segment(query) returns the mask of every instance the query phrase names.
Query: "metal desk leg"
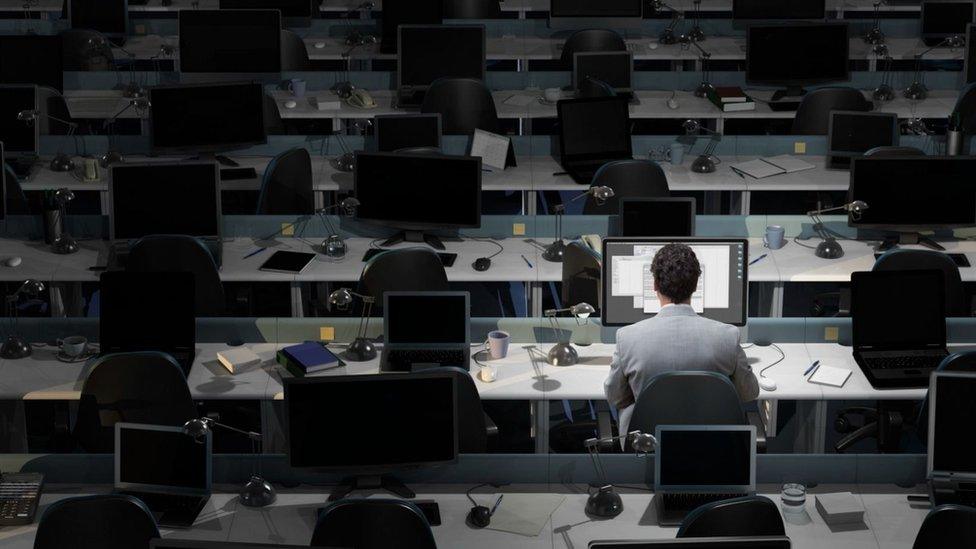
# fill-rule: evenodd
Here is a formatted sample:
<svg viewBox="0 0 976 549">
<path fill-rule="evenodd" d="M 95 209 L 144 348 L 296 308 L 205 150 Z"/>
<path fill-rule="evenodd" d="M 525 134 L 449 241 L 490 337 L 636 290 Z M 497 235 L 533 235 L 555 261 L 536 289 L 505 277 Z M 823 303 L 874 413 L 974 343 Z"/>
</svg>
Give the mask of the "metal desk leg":
<svg viewBox="0 0 976 549">
<path fill-rule="evenodd" d="M 291 316 L 294 318 L 300 318 L 304 317 L 304 310 L 303 306 L 304 302 L 302 294 L 302 283 L 297 281 L 290 282 L 291 312 Z"/>
<path fill-rule="evenodd" d="M 537 215 L 538 193 L 537 191 L 532 190 L 523 192 L 523 214 L 531 216 Z"/>
<path fill-rule="evenodd" d="M 740 207 L 740 215 L 746 216 L 750 215 L 751 207 L 751 192 L 747 190 L 739 193 Z"/>
<path fill-rule="evenodd" d="M 531 312 L 530 316 L 535 317 L 542 317 L 543 310 L 542 301 L 542 287 L 543 283 L 538 281 L 533 282 L 529 282 L 530 298 Z"/>
<path fill-rule="evenodd" d="M 773 283 L 769 315 L 772 318 L 782 318 L 784 313 L 784 301 L 785 285 L 783 281 L 778 281 Z"/>
<path fill-rule="evenodd" d="M 532 411 L 534 416 L 533 427 L 534 431 L 535 449 L 535 454 L 545 454 L 549 453 L 549 403 L 547 399 L 537 400 L 532 402 Z"/>
</svg>

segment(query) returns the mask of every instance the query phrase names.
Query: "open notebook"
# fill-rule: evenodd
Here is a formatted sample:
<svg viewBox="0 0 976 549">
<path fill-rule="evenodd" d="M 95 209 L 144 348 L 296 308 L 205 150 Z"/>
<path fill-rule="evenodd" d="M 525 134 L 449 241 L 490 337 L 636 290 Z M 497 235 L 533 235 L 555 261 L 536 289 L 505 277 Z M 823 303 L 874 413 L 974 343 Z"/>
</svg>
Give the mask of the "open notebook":
<svg viewBox="0 0 976 549">
<path fill-rule="evenodd" d="M 815 166 L 792 155 L 780 155 L 773 157 L 757 159 L 730 165 L 730 168 L 735 171 L 759 179 L 781 174 L 792 173 L 815 168 Z"/>
</svg>

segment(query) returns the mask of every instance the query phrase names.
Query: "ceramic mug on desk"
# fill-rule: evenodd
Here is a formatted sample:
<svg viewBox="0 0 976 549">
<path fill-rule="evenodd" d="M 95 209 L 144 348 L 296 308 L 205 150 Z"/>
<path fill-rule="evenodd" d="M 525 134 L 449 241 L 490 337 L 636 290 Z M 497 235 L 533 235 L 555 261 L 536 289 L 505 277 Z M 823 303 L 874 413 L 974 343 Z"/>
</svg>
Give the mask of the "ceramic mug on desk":
<svg viewBox="0 0 976 549">
<path fill-rule="evenodd" d="M 62 355 L 68 358 L 77 358 L 86 353 L 88 341 L 84 336 L 69 336 L 57 341 Z"/>
<path fill-rule="evenodd" d="M 562 93 L 560 88 L 548 88 L 544 90 L 543 95 L 545 100 L 550 103 L 555 103 L 559 101 L 562 97 Z"/>
<path fill-rule="evenodd" d="M 287 87 L 294 97 L 299 98 L 303 98 L 306 93 L 307 85 L 305 80 L 296 78 L 288 81 Z"/>
<path fill-rule="evenodd" d="M 501 359 L 506 357 L 507 355 L 510 342 L 510 334 L 503 331 L 498 330 L 489 332 L 488 337 L 485 343 L 485 347 L 491 359 Z"/>
<path fill-rule="evenodd" d="M 772 250 L 776 250 L 782 248 L 785 244 L 785 229 L 781 226 L 771 225 L 766 228 L 766 232 L 763 238 L 764 246 L 765 246 Z"/>
<path fill-rule="evenodd" d="M 673 165 L 681 165 L 683 161 L 685 150 L 684 144 L 678 143 L 671 143 L 669 150 L 665 154 L 668 161 Z"/>
</svg>

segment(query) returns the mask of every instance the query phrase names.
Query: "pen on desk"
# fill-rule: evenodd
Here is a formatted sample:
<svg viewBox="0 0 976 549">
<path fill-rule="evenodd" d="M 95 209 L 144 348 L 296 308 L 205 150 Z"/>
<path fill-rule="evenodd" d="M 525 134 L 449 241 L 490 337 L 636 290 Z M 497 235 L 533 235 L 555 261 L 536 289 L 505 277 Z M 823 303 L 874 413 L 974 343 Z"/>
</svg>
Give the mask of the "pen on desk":
<svg viewBox="0 0 976 549">
<path fill-rule="evenodd" d="M 738 169 L 730 166 L 730 170 L 734 172 L 736 174 L 741 178 L 744 179 L 745 177 L 743 173 Z"/>
<path fill-rule="evenodd" d="M 501 502 L 504 495 L 505 494 L 501 494 L 496 501 L 492 508 L 490 512 L 490 515 L 494 516 L 493 515 L 499 506 Z"/>
<path fill-rule="evenodd" d="M 243 259 L 247 259 L 262 252 L 266 250 L 266 248 L 259 248 L 254 251 L 244 256 Z"/>
<path fill-rule="evenodd" d="M 560 172 L 554 172 L 553 171 L 552 176 L 562 176 L 569 175 L 568 172 L 562 171 Z"/>
<path fill-rule="evenodd" d="M 813 363 L 803 375 L 805 377 L 813 372 L 820 365 L 820 361 L 818 360 Z"/>
<path fill-rule="evenodd" d="M 765 258 L 769 254 L 763 254 L 750 261 L 749 264 L 750 266 L 756 263 Z"/>
<path fill-rule="evenodd" d="M 521 255 L 522 258 L 530 269 L 534 267 L 533 266 L 529 260 L 524 255 Z"/>
</svg>

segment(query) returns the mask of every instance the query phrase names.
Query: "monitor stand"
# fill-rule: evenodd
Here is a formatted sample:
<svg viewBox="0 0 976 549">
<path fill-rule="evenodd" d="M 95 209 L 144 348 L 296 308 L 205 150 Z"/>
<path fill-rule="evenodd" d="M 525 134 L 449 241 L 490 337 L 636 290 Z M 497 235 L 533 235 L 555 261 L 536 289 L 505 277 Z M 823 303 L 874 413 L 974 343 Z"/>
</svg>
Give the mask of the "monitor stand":
<svg viewBox="0 0 976 549">
<path fill-rule="evenodd" d="M 775 102 L 787 97 L 802 97 L 806 94 L 806 90 L 798 86 L 788 86 L 786 89 L 778 90 L 774 92 L 770 100 L 771 102 Z"/>
<path fill-rule="evenodd" d="M 344 478 L 335 488 L 329 496 L 328 501 L 333 502 L 345 497 L 355 490 L 383 489 L 405 499 L 411 499 L 416 497 L 415 492 L 408 487 L 401 481 L 390 475 L 373 475 L 371 476 L 356 476 Z"/>
<path fill-rule="evenodd" d="M 386 247 L 392 246 L 401 242 L 410 242 L 425 243 L 437 250 L 446 250 L 445 246 L 439 237 L 432 235 L 426 234 L 422 231 L 409 231 L 405 230 L 392 236 L 380 245 Z"/>
<path fill-rule="evenodd" d="M 931 238 L 917 233 L 899 233 L 896 235 L 885 237 L 882 243 L 878 246 L 877 251 L 882 252 L 890 250 L 900 245 L 911 245 L 920 244 L 938 251 L 945 251 L 945 248 Z"/>
</svg>

